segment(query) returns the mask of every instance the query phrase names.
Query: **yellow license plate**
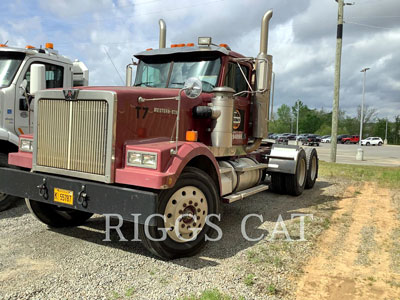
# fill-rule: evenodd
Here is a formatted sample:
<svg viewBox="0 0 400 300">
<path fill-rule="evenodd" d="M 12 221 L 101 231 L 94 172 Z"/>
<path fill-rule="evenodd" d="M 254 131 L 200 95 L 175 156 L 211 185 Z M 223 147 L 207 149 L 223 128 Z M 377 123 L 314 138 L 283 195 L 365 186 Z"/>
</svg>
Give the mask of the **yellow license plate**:
<svg viewBox="0 0 400 300">
<path fill-rule="evenodd" d="M 54 188 L 54 201 L 57 202 L 70 205 L 73 205 L 73 191 L 66 190 L 57 188 Z"/>
</svg>

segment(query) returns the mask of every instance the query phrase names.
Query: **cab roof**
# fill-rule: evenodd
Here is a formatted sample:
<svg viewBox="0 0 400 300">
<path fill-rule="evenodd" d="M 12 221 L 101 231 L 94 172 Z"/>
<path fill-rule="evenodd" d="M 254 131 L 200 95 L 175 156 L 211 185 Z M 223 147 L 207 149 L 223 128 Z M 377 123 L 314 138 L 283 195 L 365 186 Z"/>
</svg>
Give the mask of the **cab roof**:
<svg viewBox="0 0 400 300">
<path fill-rule="evenodd" d="M 40 57 L 47 58 L 53 58 L 68 64 L 72 64 L 71 60 L 65 56 L 58 54 L 58 51 L 51 49 L 34 48 L 30 49 L 14 47 L 10 47 L 8 46 L 6 47 L 0 47 L 0 53 L 5 52 L 12 52 L 23 53 L 27 55 Z"/>
<path fill-rule="evenodd" d="M 181 54 L 185 55 L 192 54 L 200 54 L 208 56 L 227 56 L 229 55 L 235 57 L 244 57 L 241 55 L 233 51 L 228 50 L 227 48 L 214 45 L 207 46 L 189 46 L 169 48 L 152 49 L 150 50 L 140 52 L 134 55 L 137 59 L 144 59 L 147 57 L 163 57 L 177 55 Z"/>
</svg>

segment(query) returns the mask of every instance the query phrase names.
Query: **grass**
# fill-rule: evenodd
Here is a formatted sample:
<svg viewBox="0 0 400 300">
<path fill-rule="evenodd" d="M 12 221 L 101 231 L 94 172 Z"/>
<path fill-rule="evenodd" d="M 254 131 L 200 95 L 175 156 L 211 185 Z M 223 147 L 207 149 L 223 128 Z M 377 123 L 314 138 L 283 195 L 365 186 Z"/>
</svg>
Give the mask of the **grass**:
<svg viewBox="0 0 400 300">
<path fill-rule="evenodd" d="M 277 290 L 276 287 L 272 284 L 270 284 L 267 288 L 267 293 L 270 295 L 275 295 L 277 294 Z"/>
<path fill-rule="evenodd" d="M 398 188 L 400 180 L 400 167 L 389 167 L 369 166 L 365 166 L 345 164 L 329 163 L 330 162 L 319 161 L 319 176 L 326 176 L 346 178 L 358 181 L 372 181 L 376 182 L 381 186 L 389 187 L 394 188 Z"/>
<path fill-rule="evenodd" d="M 245 278 L 244 280 L 244 284 L 248 286 L 253 286 L 255 283 L 255 275 L 253 274 L 248 274 Z"/>
<path fill-rule="evenodd" d="M 125 295 L 125 296 L 130 297 L 134 295 L 135 291 L 135 290 L 134 288 L 130 288 L 126 290 Z"/>
<path fill-rule="evenodd" d="M 214 290 L 206 290 L 199 296 L 195 296 L 193 295 L 188 297 L 180 298 L 180 300 L 231 300 L 233 299 L 229 296 L 223 294 L 219 291 L 216 289 L 212 289 Z"/>
</svg>

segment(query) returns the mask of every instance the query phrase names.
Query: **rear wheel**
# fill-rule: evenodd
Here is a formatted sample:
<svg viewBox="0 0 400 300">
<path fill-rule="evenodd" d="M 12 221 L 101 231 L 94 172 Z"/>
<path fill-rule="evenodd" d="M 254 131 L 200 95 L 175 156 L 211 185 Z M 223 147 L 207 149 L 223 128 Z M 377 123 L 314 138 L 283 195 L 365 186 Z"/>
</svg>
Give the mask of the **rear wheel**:
<svg viewBox="0 0 400 300">
<path fill-rule="evenodd" d="M 206 223 L 207 216 L 218 213 L 219 198 L 216 187 L 211 177 L 206 173 L 199 169 L 191 167 L 186 167 L 174 187 L 170 189 L 161 191 L 159 195 L 158 213 L 164 216 L 164 219 L 160 218 L 156 219 L 158 225 L 154 226 L 139 225 L 139 231 L 140 237 L 145 247 L 154 254 L 165 259 L 171 259 L 180 257 L 191 256 L 200 251 L 206 245 L 206 235 L 210 236 L 214 230 Z M 216 222 L 211 219 L 214 224 Z"/>
<path fill-rule="evenodd" d="M 307 170 L 305 188 L 307 189 L 311 189 L 314 185 L 318 176 L 318 160 L 317 151 L 313 148 L 307 148 L 309 149 L 305 149 L 307 166 Z"/>
<path fill-rule="evenodd" d="M 76 210 L 57 206 L 28 199 L 26 198 L 25 200 L 28 208 L 33 215 L 40 221 L 48 225 L 48 226 L 57 228 L 64 227 L 72 227 L 81 225 L 87 221 L 93 214 L 91 213 Z"/>
<path fill-rule="evenodd" d="M 378 146 L 382 146 L 382 142 L 380 142 L 379 141 Z"/>
<path fill-rule="evenodd" d="M 285 179 L 285 184 L 286 190 L 289 195 L 297 196 L 301 194 L 304 190 L 306 181 L 307 170 L 306 155 L 304 150 L 302 149 L 299 153 L 297 158 L 296 173 L 294 174 L 286 174 Z"/>
</svg>

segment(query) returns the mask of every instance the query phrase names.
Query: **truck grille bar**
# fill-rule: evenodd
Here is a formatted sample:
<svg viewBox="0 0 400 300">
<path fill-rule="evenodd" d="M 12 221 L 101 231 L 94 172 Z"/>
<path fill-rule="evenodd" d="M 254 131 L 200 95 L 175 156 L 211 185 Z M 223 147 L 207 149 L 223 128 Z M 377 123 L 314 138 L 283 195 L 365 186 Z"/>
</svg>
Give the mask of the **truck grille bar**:
<svg viewBox="0 0 400 300">
<path fill-rule="evenodd" d="M 107 101 L 101 100 L 90 100 L 68 101 L 56 99 L 41 99 L 38 101 L 37 138 L 37 157 L 36 162 L 38 166 L 49 167 L 99 175 L 106 175 L 106 166 L 108 119 L 108 105 Z"/>
</svg>

